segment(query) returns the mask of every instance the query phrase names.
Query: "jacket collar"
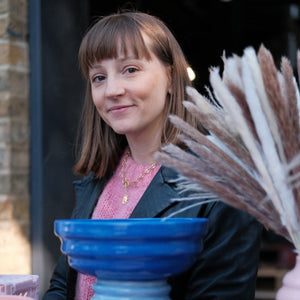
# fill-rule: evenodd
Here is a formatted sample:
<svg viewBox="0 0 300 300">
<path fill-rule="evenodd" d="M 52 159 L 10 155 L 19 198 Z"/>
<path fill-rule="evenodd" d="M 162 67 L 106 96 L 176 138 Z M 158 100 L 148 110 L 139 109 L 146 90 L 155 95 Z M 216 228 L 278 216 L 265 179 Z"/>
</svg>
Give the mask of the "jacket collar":
<svg viewBox="0 0 300 300">
<path fill-rule="evenodd" d="M 177 173 L 173 170 L 169 168 L 162 166 L 155 176 L 147 189 L 135 208 L 130 217 L 131 218 L 147 218 L 158 217 L 169 207 L 173 205 L 172 199 L 176 197 L 177 193 L 174 187 L 174 181 L 177 177 Z"/>
<path fill-rule="evenodd" d="M 178 174 L 172 169 L 162 166 L 157 173 L 143 195 L 129 218 L 147 218 L 158 217 L 169 207 L 173 205 L 172 199 L 177 197 L 178 195 L 174 187 L 175 186 L 174 181 Z M 74 182 L 76 194 L 76 200 L 77 204 L 73 212 L 72 218 L 90 218 L 100 195 L 108 181 L 109 180 L 104 178 L 100 180 L 95 179 L 93 174 L 91 173 L 88 177 Z"/>
</svg>

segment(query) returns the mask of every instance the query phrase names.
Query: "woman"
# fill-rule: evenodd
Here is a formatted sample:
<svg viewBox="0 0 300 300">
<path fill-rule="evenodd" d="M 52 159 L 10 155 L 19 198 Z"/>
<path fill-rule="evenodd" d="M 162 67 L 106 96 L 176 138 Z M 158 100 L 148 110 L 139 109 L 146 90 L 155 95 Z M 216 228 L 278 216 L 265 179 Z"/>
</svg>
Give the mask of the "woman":
<svg viewBox="0 0 300 300">
<path fill-rule="evenodd" d="M 194 126 L 199 126 L 191 116 L 186 113 L 181 103 L 186 98 L 185 87 L 191 84 L 187 72 L 188 65 L 179 45 L 165 24 L 156 18 L 147 14 L 136 12 L 128 12 L 111 15 L 100 19 L 87 33 L 82 42 L 79 53 L 79 60 L 83 73 L 87 80 L 84 126 L 80 156 L 75 168 L 76 172 L 86 176 L 83 180 L 75 182 L 76 204 L 72 218 L 142 218 L 166 216 L 186 206 L 186 202 L 172 202 L 172 199 L 180 197 L 175 182 L 177 175 L 173 170 L 160 165 L 153 160 L 153 155 L 161 146 L 171 142 L 177 143 L 178 130 L 173 127 L 168 118 L 168 114 L 174 114 L 182 118 Z M 199 255 L 197 262 L 186 272 L 170 279 L 172 299 L 253 299 L 258 261 L 261 226 L 250 216 L 218 201 L 200 205 L 195 208 L 181 211 L 176 217 L 209 217 L 209 229 L 204 241 L 204 249 Z M 66 257 L 62 256 L 54 272 L 49 289 L 43 299 L 89 299 L 93 296 L 92 285 L 96 279 L 80 274 L 68 266 Z"/>
</svg>

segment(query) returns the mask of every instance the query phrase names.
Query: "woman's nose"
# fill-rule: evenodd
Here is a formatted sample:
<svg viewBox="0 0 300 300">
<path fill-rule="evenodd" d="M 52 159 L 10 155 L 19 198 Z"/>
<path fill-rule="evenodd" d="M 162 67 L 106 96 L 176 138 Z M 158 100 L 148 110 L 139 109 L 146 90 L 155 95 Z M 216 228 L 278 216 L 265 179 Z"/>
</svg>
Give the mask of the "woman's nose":
<svg viewBox="0 0 300 300">
<path fill-rule="evenodd" d="M 121 95 L 124 94 L 125 89 L 124 86 L 123 81 L 117 76 L 108 76 L 106 80 L 106 87 L 105 91 L 106 97 L 113 97 L 113 98 Z"/>
</svg>

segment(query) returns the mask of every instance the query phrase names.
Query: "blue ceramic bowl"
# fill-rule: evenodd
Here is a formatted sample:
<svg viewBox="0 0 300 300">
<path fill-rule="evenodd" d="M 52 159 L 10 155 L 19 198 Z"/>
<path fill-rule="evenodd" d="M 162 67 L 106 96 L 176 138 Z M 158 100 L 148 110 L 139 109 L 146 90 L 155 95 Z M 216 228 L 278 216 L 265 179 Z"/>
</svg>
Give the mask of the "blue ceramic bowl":
<svg viewBox="0 0 300 300">
<path fill-rule="evenodd" d="M 202 241 L 207 229 L 207 219 L 201 218 L 172 218 L 166 219 L 155 218 L 145 219 L 81 220 L 55 220 L 55 233 L 60 239 L 62 244 L 61 247 L 62 252 L 68 256 L 70 265 L 79 272 L 92 275 L 105 280 L 135 280 L 140 281 L 161 279 L 182 272 L 192 265 L 195 260 L 197 255 L 202 249 L 203 245 Z"/>
</svg>

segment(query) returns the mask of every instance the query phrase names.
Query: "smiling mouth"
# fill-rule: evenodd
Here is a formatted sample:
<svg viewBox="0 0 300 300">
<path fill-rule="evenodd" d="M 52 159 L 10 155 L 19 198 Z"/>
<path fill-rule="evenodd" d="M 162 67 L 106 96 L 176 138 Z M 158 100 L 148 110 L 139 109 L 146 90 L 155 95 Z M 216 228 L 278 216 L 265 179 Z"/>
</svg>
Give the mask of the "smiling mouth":
<svg viewBox="0 0 300 300">
<path fill-rule="evenodd" d="M 132 107 L 132 105 L 123 106 L 125 105 L 121 106 L 115 106 L 109 109 L 108 112 L 115 113 L 123 112 Z"/>
</svg>

